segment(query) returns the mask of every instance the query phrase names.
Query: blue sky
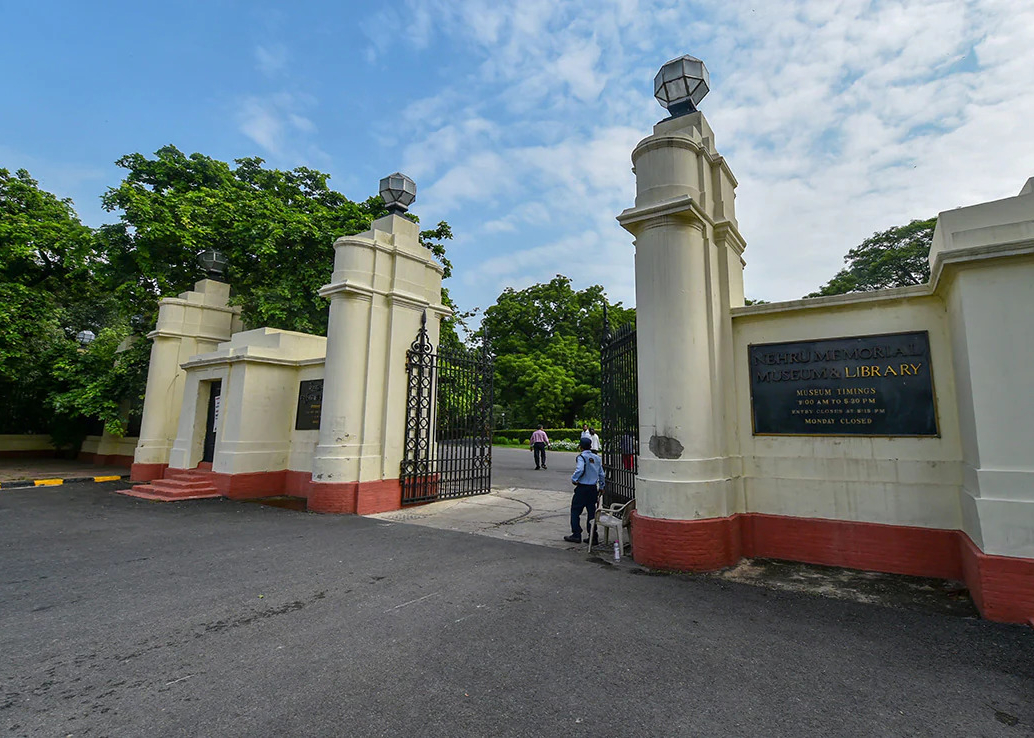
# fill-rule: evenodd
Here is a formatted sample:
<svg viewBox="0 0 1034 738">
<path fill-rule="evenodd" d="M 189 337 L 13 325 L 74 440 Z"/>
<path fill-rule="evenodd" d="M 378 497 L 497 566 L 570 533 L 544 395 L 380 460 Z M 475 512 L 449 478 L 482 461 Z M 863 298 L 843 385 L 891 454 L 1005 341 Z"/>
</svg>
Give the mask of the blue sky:
<svg viewBox="0 0 1034 738">
<path fill-rule="evenodd" d="M 452 293 L 462 308 L 487 307 L 505 286 L 524 287 L 563 272 L 580 288 L 600 282 L 613 298 L 633 305 L 633 247 L 614 219 L 635 197 L 629 151 L 665 114 L 652 98 L 651 79 L 662 62 L 686 52 L 705 59 L 713 90 L 701 105 L 740 184 L 736 210 L 747 245 L 746 293 L 770 301 L 796 298 L 817 288 L 840 269 L 845 252 L 872 232 L 959 206 L 1015 195 L 1034 170 L 1034 6 L 1029 0 L 838 0 L 682 2 L 635 0 L 525 0 L 509 3 L 480 0 L 402 0 L 392 3 L 316 2 L 1 2 L 0 168 L 27 168 L 47 189 L 73 199 L 83 220 L 93 226 L 116 218 L 100 209 L 99 196 L 122 177 L 113 161 L 129 152 L 151 153 L 167 143 L 225 160 L 258 154 L 275 167 L 310 166 L 332 174 L 331 186 L 358 201 L 374 193 L 380 177 L 400 169 L 418 182 L 416 212 L 427 225 L 446 219 L 454 228 Z"/>
</svg>

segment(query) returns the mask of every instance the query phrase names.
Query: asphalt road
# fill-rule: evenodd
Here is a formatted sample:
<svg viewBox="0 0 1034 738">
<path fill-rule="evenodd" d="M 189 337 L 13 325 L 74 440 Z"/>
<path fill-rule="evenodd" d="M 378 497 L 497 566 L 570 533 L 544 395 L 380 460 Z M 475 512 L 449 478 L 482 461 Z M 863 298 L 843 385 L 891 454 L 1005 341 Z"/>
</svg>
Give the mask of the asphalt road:
<svg viewBox="0 0 1034 738">
<path fill-rule="evenodd" d="M 547 469 L 536 471 L 532 452 L 526 448 L 494 446 L 492 450 L 492 487 L 513 487 L 544 490 L 555 490 L 570 494 L 572 487 L 570 479 L 575 467 L 576 453 L 547 451 Z"/>
<path fill-rule="evenodd" d="M 693 577 L 635 575 L 588 559 L 581 553 L 365 518 L 315 515 L 217 499 L 164 505 L 112 495 L 113 483 L 0 492 L 0 735 L 9 736 L 805 736 L 854 735 L 1017 736 L 1034 734 L 1034 634 L 1027 628 L 885 608 Z"/>
</svg>

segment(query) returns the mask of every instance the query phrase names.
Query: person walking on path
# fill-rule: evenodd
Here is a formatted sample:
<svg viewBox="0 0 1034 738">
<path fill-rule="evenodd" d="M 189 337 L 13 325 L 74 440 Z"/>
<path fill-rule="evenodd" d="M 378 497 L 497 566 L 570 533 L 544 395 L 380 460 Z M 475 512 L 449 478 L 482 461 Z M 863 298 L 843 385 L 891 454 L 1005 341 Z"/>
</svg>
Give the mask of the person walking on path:
<svg viewBox="0 0 1034 738">
<path fill-rule="evenodd" d="M 605 475 L 600 457 L 591 451 L 591 440 L 583 437 L 580 441 L 581 451 L 576 460 L 576 468 L 572 476 L 572 482 L 575 486 L 571 507 L 571 536 L 565 536 L 563 540 L 573 543 L 582 543 L 582 533 L 580 518 L 583 508 L 587 514 L 586 526 L 591 532 L 591 521 L 595 518 L 597 497 L 605 482 Z"/>
<path fill-rule="evenodd" d="M 589 430 L 589 436 L 591 443 L 590 449 L 596 454 L 599 455 L 601 452 L 601 442 L 599 436 L 594 429 L 590 427 Z"/>
<path fill-rule="evenodd" d="M 544 430 L 542 425 L 539 425 L 537 430 L 532 433 L 530 440 L 531 448 L 533 452 L 535 463 L 535 469 L 547 469 L 546 462 L 546 449 L 550 442 L 548 436 Z"/>
</svg>

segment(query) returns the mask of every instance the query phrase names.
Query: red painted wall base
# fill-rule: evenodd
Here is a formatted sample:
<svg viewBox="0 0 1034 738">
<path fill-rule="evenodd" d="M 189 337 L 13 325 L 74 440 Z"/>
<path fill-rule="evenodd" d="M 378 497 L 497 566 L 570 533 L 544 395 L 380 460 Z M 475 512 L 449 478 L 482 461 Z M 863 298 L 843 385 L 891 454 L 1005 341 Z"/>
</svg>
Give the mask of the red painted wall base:
<svg viewBox="0 0 1034 738">
<path fill-rule="evenodd" d="M 349 513 L 365 515 L 401 509 L 401 488 L 397 479 L 365 482 L 338 483 L 312 482 L 309 490 L 307 507 L 308 511 L 327 513 Z"/>
<path fill-rule="evenodd" d="M 982 616 L 995 621 L 1034 624 L 1034 560 L 986 555 L 961 531 L 746 513 L 723 518 L 690 521 L 649 518 L 633 512 L 633 558 L 637 563 L 654 568 L 687 571 L 708 571 L 730 566 L 744 557 L 760 557 L 909 575 L 964 580 Z"/>
<path fill-rule="evenodd" d="M 130 470 L 130 480 L 136 482 L 146 482 L 158 479 L 162 479 L 164 472 L 168 465 L 161 463 L 132 463 Z"/>
</svg>

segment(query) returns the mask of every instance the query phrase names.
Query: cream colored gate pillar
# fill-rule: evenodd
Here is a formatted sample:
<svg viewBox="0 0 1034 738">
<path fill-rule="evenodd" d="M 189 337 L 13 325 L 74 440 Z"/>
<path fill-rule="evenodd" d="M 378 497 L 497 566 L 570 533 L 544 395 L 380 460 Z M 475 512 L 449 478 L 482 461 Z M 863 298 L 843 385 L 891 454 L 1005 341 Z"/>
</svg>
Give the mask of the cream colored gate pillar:
<svg viewBox="0 0 1034 738">
<path fill-rule="evenodd" d="M 131 479 L 140 481 L 159 479 L 169 462 L 169 455 L 176 438 L 186 374 L 180 366 L 194 355 L 213 351 L 218 343 L 229 340 L 233 331 L 240 329 L 239 308 L 228 307 L 230 285 L 208 278 L 195 283 L 194 290 L 161 300 L 156 328 L 147 337 L 153 340 L 141 422 L 141 430 L 131 470 Z"/>
<path fill-rule="evenodd" d="M 374 222 L 369 232 L 336 240 L 333 280 L 319 292 L 331 300 L 319 442 L 314 455 L 308 506 L 309 511 L 367 514 L 400 508 L 399 469 L 403 454 L 407 387 L 406 352 L 416 337 L 426 310 L 428 331 L 433 344 L 438 342 L 440 317 L 451 313 L 441 302 L 442 267 L 419 241 L 419 225 L 394 213 Z"/>
<path fill-rule="evenodd" d="M 640 453 L 636 485 L 637 511 L 633 539 L 635 560 L 650 565 L 684 569 L 716 568 L 734 560 L 733 527 L 724 522 L 742 509 L 742 490 L 734 448 L 734 404 L 730 307 L 743 305 L 742 254 L 745 244 L 739 233 L 734 211 L 735 177 L 715 148 L 713 132 L 703 115 L 693 107 L 707 91 L 707 73 L 701 61 L 685 56 L 667 63 L 658 76 L 658 98 L 675 116 L 656 124 L 653 134 L 639 143 L 632 155 L 637 184 L 636 204 L 617 219 L 635 237 Z"/>
</svg>

